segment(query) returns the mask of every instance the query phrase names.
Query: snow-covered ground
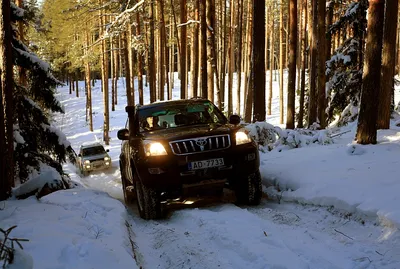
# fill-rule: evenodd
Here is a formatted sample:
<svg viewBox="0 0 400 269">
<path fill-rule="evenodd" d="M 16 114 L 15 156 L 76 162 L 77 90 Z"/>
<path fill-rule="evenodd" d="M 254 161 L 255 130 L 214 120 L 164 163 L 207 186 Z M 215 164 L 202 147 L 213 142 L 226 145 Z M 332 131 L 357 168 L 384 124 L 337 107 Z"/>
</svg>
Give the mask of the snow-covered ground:
<svg viewBox="0 0 400 269">
<path fill-rule="evenodd" d="M 238 207 L 233 204 L 233 194 L 226 190 L 223 201 L 209 203 L 202 207 L 181 209 L 171 212 L 167 219 L 158 221 L 144 221 L 139 218 L 135 207 L 124 209 L 118 161 L 121 146 L 115 135 L 126 123 L 124 81 L 120 79 L 118 104 L 115 111 L 110 112 L 111 129 L 109 146 L 113 167 L 111 171 L 94 173 L 82 178 L 73 165 L 67 163 L 64 167 L 72 179 L 82 184 L 85 188 L 71 190 L 54 193 L 38 201 L 33 198 L 22 201 L 7 201 L 0 213 L 0 228 L 6 228 L 17 223 L 13 236 L 32 240 L 23 244 L 24 250 L 33 257 L 35 268 L 135 268 L 139 266 L 146 268 L 319 268 L 400 268 L 400 208 L 398 195 L 400 188 L 398 158 L 400 151 L 400 128 L 394 127 L 390 130 L 379 132 L 379 144 L 375 146 L 352 145 L 356 125 L 351 125 L 342 129 L 352 131 L 334 139 L 334 145 L 313 145 L 296 149 L 261 153 L 261 171 L 265 185 L 264 190 L 266 199 L 258 207 Z M 102 140 L 103 112 L 100 82 L 93 88 L 94 133 L 89 132 L 85 119 L 85 97 L 76 98 L 74 94 L 69 95 L 67 86 L 60 88 L 58 98 L 65 107 L 66 114 L 55 116 L 55 122 L 65 133 L 76 151 L 84 141 Z M 279 125 L 278 83 L 274 81 L 273 114 L 266 120 L 273 125 Z M 175 84 L 174 98 L 178 98 L 179 84 Z M 282 191 L 278 193 L 271 185 L 279 186 Z M 80 84 L 82 94 L 84 84 Z"/>
</svg>

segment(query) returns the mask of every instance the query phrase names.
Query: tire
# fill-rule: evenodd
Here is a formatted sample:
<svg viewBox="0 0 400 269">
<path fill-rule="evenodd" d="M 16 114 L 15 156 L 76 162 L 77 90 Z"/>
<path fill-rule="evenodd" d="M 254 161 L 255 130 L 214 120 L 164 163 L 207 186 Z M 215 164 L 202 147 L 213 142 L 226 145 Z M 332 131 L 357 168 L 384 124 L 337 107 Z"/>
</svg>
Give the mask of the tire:
<svg viewBox="0 0 400 269">
<path fill-rule="evenodd" d="M 87 177 L 89 174 L 89 172 L 84 170 L 82 169 L 84 168 L 80 169 L 81 174 L 85 177 Z"/>
<path fill-rule="evenodd" d="M 133 192 L 128 190 L 127 188 L 130 187 L 134 186 L 127 180 L 124 168 L 123 162 L 120 159 L 120 169 L 122 186 L 125 204 L 127 205 L 131 205 L 134 201 L 134 194 Z M 130 189 L 132 189 L 131 187 Z"/>
<path fill-rule="evenodd" d="M 261 200 L 262 194 L 262 185 L 261 176 L 259 170 L 256 171 L 256 172 L 249 175 L 247 177 L 237 183 L 235 193 L 236 195 L 237 203 L 241 204 L 252 205 L 259 205 Z"/>
<path fill-rule="evenodd" d="M 144 220 L 158 219 L 163 217 L 159 195 L 154 189 L 145 186 L 141 183 L 140 179 L 135 179 L 135 186 L 136 192 L 137 202 L 139 213 L 141 218 L 146 219 Z"/>
</svg>

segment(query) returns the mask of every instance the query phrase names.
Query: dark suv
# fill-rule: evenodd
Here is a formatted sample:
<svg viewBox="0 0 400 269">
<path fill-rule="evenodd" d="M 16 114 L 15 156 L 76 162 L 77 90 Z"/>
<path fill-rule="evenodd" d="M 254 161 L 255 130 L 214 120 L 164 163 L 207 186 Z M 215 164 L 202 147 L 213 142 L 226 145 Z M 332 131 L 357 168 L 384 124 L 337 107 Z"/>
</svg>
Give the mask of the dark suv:
<svg viewBox="0 0 400 269">
<path fill-rule="evenodd" d="M 188 197 L 199 197 L 211 194 L 223 194 L 223 187 L 229 187 L 235 191 L 237 202 L 242 204 L 255 205 L 260 203 L 262 192 L 261 179 L 259 169 L 259 155 L 256 143 L 250 138 L 245 129 L 240 126 L 240 117 L 232 114 L 229 121 L 219 109 L 211 102 L 205 99 L 191 99 L 160 102 L 139 106 L 127 106 L 128 119 L 126 128 L 118 131 L 118 139 L 123 140 L 120 158 L 120 167 L 125 203 L 131 203 L 136 195 L 140 216 L 145 219 L 153 219 L 161 217 L 165 204 L 185 202 Z"/>
</svg>

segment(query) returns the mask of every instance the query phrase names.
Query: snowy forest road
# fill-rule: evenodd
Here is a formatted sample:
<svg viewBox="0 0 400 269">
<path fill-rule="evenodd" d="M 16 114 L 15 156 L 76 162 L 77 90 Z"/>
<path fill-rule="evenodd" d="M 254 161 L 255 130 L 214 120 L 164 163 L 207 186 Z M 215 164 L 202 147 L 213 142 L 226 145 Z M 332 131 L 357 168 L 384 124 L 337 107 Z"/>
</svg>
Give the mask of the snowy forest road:
<svg viewBox="0 0 400 269">
<path fill-rule="evenodd" d="M 182 268 L 186 269 L 215 268 L 280 268 L 296 269 L 309 268 L 322 269 L 329 268 L 400 268 L 400 263 L 393 257 L 400 252 L 400 237 L 395 227 L 379 225 L 378 220 L 359 215 L 353 215 L 338 211 L 331 207 L 320 207 L 283 202 L 279 204 L 276 200 L 268 200 L 265 195 L 260 205 L 253 207 L 239 207 L 234 204 L 234 193 L 225 189 L 223 200 L 203 205 L 198 208 L 183 208 L 170 211 L 166 219 L 149 221 L 142 220 L 139 216 L 136 204 L 127 207 L 128 213 L 127 221 L 131 232 L 131 238 L 134 244 L 136 258 L 138 265 L 145 269 L 162 268 Z M 113 161 L 114 169 L 107 173 L 99 172 L 80 178 L 73 166 L 68 165 L 70 176 L 83 183 L 85 187 L 108 192 L 113 197 L 123 202 L 122 190 L 117 162 Z M 269 189 L 264 188 L 264 192 L 270 192 Z M 275 197 L 271 192 L 269 197 Z"/>
<path fill-rule="evenodd" d="M 400 250 L 392 241 L 386 242 L 385 237 L 393 232 L 390 228 L 383 229 L 372 222 L 350 215 L 344 215 L 329 208 L 306 206 L 295 204 L 278 204 L 274 202 L 264 200 L 260 206 L 254 207 L 238 207 L 233 204 L 224 202 L 197 209 L 185 209 L 174 211 L 166 220 L 154 221 L 143 221 L 133 213 L 130 221 L 137 246 L 137 256 L 138 264 L 145 268 L 332 268 L 400 268 L 400 264 L 390 264 L 390 256 Z"/>
</svg>

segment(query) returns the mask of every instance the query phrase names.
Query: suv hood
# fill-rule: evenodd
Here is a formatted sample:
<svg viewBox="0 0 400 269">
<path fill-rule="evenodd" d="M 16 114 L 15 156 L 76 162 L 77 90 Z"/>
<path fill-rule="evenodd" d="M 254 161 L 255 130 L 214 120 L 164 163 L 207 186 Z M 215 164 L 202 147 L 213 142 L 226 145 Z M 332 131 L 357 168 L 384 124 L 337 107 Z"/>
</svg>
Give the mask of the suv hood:
<svg viewBox="0 0 400 269">
<path fill-rule="evenodd" d="M 212 124 L 208 125 L 196 125 L 181 127 L 160 130 L 149 132 L 143 134 L 145 139 L 154 140 L 165 140 L 170 141 L 198 137 L 208 136 L 226 134 L 230 134 L 234 131 L 239 129 L 242 127 L 229 124 L 220 125 L 218 124 Z"/>
</svg>

